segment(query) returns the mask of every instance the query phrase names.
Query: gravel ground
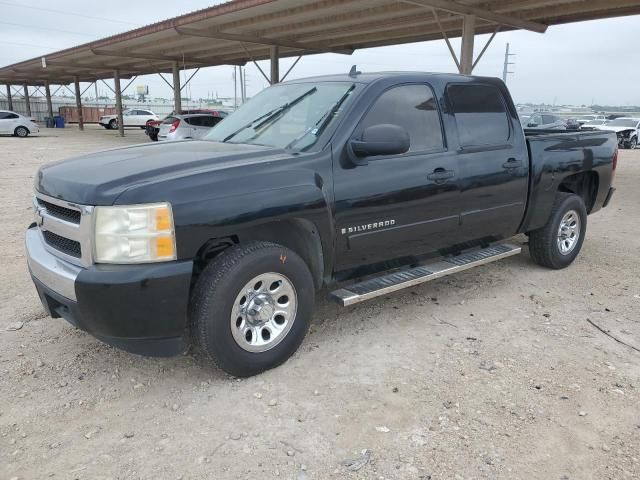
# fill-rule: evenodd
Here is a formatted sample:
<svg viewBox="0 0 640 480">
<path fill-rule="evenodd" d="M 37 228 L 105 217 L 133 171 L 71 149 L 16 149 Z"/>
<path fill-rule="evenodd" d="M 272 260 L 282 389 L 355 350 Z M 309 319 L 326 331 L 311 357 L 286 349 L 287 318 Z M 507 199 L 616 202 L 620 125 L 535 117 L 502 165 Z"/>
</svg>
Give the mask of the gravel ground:
<svg viewBox="0 0 640 480">
<path fill-rule="evenodd" d="M 128 130 L 126 139 L 94 126 L 81 133 L 74 128 L 48 131 L 26 139 L 0 137 L 0 196 L 4 229 L 0 286 L 0 479 L 268 479 L 636 479 L 640 477 L 640 353 L 597 330 L 588 319 L 625 343 L 640 349 L 640 151 L 621 151 L 616 181 L 617 191 L 611 206 L 589 218 L 589 235 L 575 264 L 564 271 L 549 271 L 535 265 L 524 254 L 349 308 L 339 308 L 320 295 L 311 331 L 298 353 L 281 367 L 245 381 L 230 378 L 194 355 L 164 359 L 143 358 L 110 348 L 61 320 L 45 316 L 27 272 L 23 244 L 24 229 L 32 221 L 30 205 L 34 173 L 41 164 L 92 151 L 147 140 L 140 130 Z"/>
</svg>

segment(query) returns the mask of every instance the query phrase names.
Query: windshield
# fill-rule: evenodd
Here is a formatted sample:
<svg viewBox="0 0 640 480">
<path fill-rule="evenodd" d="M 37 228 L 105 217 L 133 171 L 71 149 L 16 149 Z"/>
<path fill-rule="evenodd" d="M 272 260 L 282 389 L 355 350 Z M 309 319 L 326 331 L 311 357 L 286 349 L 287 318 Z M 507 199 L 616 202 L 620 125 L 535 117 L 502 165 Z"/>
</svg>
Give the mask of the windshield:
<svg viewBox="0 0 640 480">
<path fill-rule="evenodd" d="M 204 140 L 232 143 L 238 143 L 262 145 L 299 150 L 308 150 L 315 144 L 323 130 L 331 124 L 341 113 L 349 101 L 355 85 L 347 82 L 321 82 L 319 83 L 281 84 L 265 89 L 216 126 L 205 136 Z"/>
<path fill-rule="evenodd" d="M 616 119 L 608 123 L 607 122 L 607 126 L 622 127 L 626 127 L 635 128 L 638 123 L 638 120 L 632 119 L 627 119 L 619 118 L 621 119 Z"/>
</svg>

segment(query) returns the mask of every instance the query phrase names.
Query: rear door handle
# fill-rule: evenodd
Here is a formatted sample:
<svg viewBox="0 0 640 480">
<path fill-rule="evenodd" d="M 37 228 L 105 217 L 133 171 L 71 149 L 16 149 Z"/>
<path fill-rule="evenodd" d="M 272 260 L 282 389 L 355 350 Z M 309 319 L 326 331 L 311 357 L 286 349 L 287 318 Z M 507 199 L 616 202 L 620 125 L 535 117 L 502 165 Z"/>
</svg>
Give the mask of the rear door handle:
<svg viewBox="0 0 640 480">
<path fill-rule="evenodd" d="M 427 175 L 427 179 L 437 182 L 443 182 L 450 178 L 454 177 L 455 174 L 454 171 L 448 170 L 443 169 L 445 168 L 438 167 L 431 173 Z"/>
<path fill-rule="evenodd" d="M 511 169 L 518 168 L 522 166 L 522 161 L 514 158 L 510 158 L 501 166 L 506 169 Z"/>
</svg>

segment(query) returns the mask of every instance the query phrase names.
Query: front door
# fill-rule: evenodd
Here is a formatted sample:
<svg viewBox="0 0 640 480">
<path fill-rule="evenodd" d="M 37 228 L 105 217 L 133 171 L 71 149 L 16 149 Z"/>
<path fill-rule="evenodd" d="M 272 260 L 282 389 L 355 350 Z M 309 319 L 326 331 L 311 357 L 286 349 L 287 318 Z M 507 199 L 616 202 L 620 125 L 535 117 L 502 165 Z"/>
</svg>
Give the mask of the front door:
<svg viewBox="0 0 640 480">
<path fill-rule="evenodd" d="M 516 112 L 510 110 L 503 92 L 496 85 L 468 84 L 448 85 L 447 95 L 455 121 L 458 134 L 451 142 L 457 142 L 461 193 L 460 197 L 461 225 L 458 242 L 483 244 L 511 236 L 517 232 L 525 211 L 528 191 L 529 163 L 527 147 Z"/>
<path fill-rule="evenodd" d="M 457 155 L 446 150 L 438 103 L 430 86 L 423 84 L 405 84 L 391 87 L 380 93 L 353 133 L 352 138 L 357 138 L 366 127 L 382 124 L 393 124 L 401 126 L 410 134 L 410 150 L 404 154 L 368 158 L 368 164 L 357 166 L 344 161 L 345 152 L 334 152 L 334 173 L 335 217 L 337 234 L 336 257 L 336 271 L 347 270 L 357 266 L 379 263 L 434 252 L 452 242 L 458 230 L 459 214 L 457 202 L 459 195 Z"/>
</svg>

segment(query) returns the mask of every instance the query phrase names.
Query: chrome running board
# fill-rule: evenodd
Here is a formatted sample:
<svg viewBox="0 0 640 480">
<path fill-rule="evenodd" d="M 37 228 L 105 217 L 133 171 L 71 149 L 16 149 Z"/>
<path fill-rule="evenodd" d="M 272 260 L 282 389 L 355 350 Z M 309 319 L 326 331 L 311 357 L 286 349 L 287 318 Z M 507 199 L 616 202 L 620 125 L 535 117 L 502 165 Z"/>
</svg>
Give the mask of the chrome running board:
<svg viewBox="0 0 640 480">
<path fill-rule="evenodd" d="M 421 266 L 388 274 L 348 286 L 334 291 L 330 294 L 333 299 L 344 306 L 349 306 L 383 295 L 423 283 L 445 276 L 521 253 L 521 247 L 509 244 L 500 244 L 456 256 L 446 257 L 436 262 Z"/>
</svg>

